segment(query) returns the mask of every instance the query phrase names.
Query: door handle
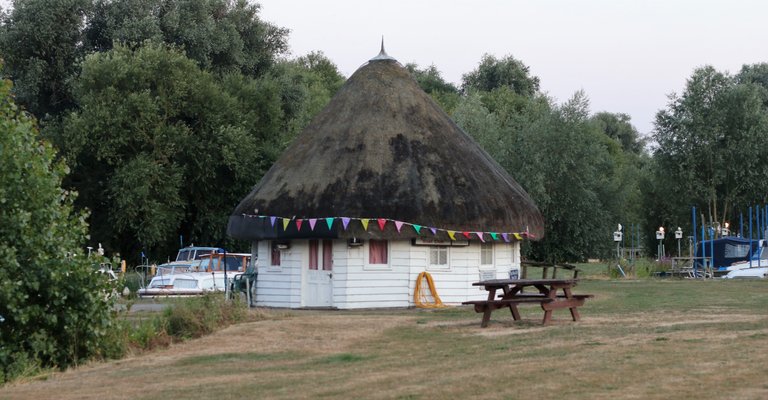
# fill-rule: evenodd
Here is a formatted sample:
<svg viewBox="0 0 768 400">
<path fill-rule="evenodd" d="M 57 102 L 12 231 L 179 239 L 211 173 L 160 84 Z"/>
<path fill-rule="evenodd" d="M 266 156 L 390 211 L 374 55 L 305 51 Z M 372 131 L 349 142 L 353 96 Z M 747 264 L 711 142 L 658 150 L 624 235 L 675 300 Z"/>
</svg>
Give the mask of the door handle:
<svg viewBox="0 0 768 400">
<path fill-rule="evenodd" d="M 330 273 L 328 275 L 330 280 L 331 278 L 332 280 L 332 275 L 334 274 Z"/>
</svg>

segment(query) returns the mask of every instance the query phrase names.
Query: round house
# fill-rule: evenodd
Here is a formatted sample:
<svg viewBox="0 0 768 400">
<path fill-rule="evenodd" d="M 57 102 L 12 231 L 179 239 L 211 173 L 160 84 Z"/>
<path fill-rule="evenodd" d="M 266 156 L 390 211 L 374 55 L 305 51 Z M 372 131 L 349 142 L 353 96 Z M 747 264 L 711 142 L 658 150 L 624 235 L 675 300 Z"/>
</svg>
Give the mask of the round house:
<svg viewBox="0 0 768 400">
<path fill-rule="evenodd" d="M 382 52 L 357 70 L 322 111 L 307 126 L 229 217 L 228 235 L 251 242 L 257 273 L 253 303 L 260 306 L 285 307 L 332 307 L 341 309 L 414 306 L 414 289 L 422 271 L 431 275 L 438 296 L 448 305 L 486 297 L 485 291 L 471 284 L 480 280 L 508 277 L 520 268 L 520 240 L 543 237 L 543 217 L 530 197 L 511 176 L 454 123 L 422 89 L 403 66 L 384 52 L 382 45 Z"/>
</svg>

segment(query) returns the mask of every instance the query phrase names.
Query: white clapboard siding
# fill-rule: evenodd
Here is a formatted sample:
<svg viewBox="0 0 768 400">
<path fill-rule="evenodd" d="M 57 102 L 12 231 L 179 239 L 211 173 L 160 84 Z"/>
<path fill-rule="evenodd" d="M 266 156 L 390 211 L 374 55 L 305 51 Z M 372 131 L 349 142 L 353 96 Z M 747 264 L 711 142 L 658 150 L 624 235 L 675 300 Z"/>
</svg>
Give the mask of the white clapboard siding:
<svg viewBox="0 0 768 400">
<path fill-rule="evenodd" d="M 494 242 L 493 265 L 480 265 L 480 244 L 474 241 L 468 246 L 457 246 L 448 248 L 448 268 L 429 266 L 429 246 L 413 246 L 409 240 L 389 241 L 388 266 L 367 265 L 369 250 L 366 241 L 362 246 L 348 247 L 346 240 L 334 240 L 333 252 L 332 306 L 341 309 L 401 307 L 414 306 L 413 295 L 418 274 L 426 270 L 432 275 L 438 294 L 444 303 L 454 306 L 468 300 L 487 298 L 487 292 L 471 284 L 486 277 L 505 278 L 509 276 L 509 271 L 520 267 L 519 242 L 508 243 Z M 281 267 L 269 267 L 271 241 L 260 241 L 252 252 L 263 255 L 258 264 L 259 273 L 256 290 L 256 304 L 263 306 L 297 308 L 302 306 L 302 279 L 305 279 L 308 260 L 308 240 L 292 240 L 290 248 L 281 252 Z M 422 282 L 425 291 L 429 295 L 426 282 Z"/>
</svg>

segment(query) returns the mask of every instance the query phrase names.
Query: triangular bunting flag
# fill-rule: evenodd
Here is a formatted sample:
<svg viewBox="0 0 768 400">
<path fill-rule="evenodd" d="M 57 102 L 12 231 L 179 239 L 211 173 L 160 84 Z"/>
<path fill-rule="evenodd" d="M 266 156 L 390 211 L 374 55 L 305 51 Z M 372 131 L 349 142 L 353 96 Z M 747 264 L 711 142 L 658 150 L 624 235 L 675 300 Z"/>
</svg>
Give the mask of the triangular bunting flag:
<svg viewBox="0 0 768 400">
<path fill-rule="evenodd" d="M 271 218 L 270 216 L 271 226 L 274 228 L 276 220 L 277 217 L 273 216 Z"/>
<path fill-rule="evenodd" d="M 346 230 L 350 221 L 350 218 L 344 217 L 342 217 L 343 229 Z"/>
<path fill-rule="evenodd" d="M 506 233 L 502 233 L 501 235 L 504 241 L 508 243 L 509 241 L 510 243 L 509 235 Z"/>
<path fill-rule="evenodd" d="M 478 237 L 481 241 L 481 242 L 485 243 L 484 236 L 483 237 L 483 232 L 475 232 Z"/>
<path fill-rule="evenodd" d="M 296 221 L 297 231 L 300 231 L 301 229 L 301 228 L 303 221 L 302 219 L 297 219 Z"/>
<path fill-rule="evenodd" d="M 395 223 L 396 228 L 398 232 L 399 234 L 404 223 L 400 221 L 394 221 Z"/>
<path fill-rule="evenodd" d="M 309 222 L 310 227 L 312 231 L 314 230 L 317 220 L 318 219 L 313 218 L 308 220 Z"/>
<path fill-rule="evenodd" d="M 384 230 L 386 222 L 386 219 L 382 218 L 378 218 L 380 219 L 377 219 L 378 224 L 380 228 L 380 230 Z"/>
<path fill-rule="evenodd" d="M 497 233 L 491 232 L 490 235 L 494 241 L 497 241 L 498 239 Z"/>
<path fill-rule="evenodd" d="M 420 234 L 420 231 L 422 227 L 419 225 L 414 224 L 412 225 L 417 234 Z"/>
<path fill-rule="evenodd" d="M 518 233 L 513 233 L 514 237 L 518 240 L 522 240 L 522 236 Z"/>
<path fill-rule="evenodd" d="M 334 218 L 332 217 L 327 217 L 329 218 L 325 218 L 326 222 L 328 226 L 328 229 L 331 230 L 334 220 Z"/>
<path fill-rule="evenodd" d="M 437 233 L 437 228 L 431 227 L 429 228 L 433 235 L 436 235 Z"/>
<path fill-rule="evenodd" d="M 369 222 L 369 219 L 360 219 L 362 225 L 365 231 L 367 231 Z"/>
<path fill-rule="evenodd" d="M 282 218 L 283 222 L 283 230 L 286 231 L 287 231 L 287 228 L 290 222 L 290 219 L 284 218 Z"/>
<path fill-rule="evenodd" d="M 471 233 L 466 231 L 462 232 L 462 234 L 466 239 L 470 239 L 471 235 Z"/>
<path fill-rule="evenodd" d="M 447 232 L 450 238 L 450 239 L 455 241 L 456 240 L 455 235 L 456 232 L 454 231 L 448 230 Z"/>
</svg>

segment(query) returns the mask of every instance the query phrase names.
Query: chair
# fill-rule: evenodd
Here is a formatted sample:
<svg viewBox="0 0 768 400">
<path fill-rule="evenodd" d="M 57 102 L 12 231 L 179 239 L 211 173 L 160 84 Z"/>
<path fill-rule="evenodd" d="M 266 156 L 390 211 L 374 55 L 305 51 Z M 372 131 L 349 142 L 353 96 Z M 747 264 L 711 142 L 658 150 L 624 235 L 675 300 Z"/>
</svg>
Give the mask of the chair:
<svg viewBox="0 0 768 400">
<path fill-rule="evenodd" d="M 255 265 L 249 265 L 246 269 L 244 273 L 236 275 L 233 279 L 232 284 L 232 293 L 241 292 L 245 294 L 249 307 L 252 306 L 252 289 L 255 288 L 257 279 L 258 271 Z"/>
</svg>

